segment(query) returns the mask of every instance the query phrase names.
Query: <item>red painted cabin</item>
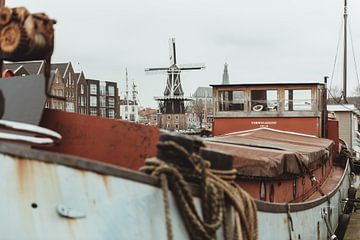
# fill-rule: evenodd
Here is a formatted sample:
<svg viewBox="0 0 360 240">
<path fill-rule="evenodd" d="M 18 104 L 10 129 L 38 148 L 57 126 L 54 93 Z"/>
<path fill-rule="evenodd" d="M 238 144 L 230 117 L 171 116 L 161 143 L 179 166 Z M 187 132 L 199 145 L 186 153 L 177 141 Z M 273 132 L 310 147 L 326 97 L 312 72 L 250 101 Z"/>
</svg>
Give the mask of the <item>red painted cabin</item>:
<svg viewBox="0 0 360 240">
<path fill-rule="evenodd" d="M 332 165 L 338 150 L 338 123 L 335 119 L 328 122 L 326 108 L 326 89 L 325 84 L 317 83 L 258 83 L 246 84 L 213 85 L 214 118 L 213 129 L 214 141 L 220 141 L 216 144 L 212 143 L 208 146 L 214 149 L 229 148 L 225 152 L 234 152 L 233 156 L 241 158 L 245 155 L 243 150 L 235 150 L 245 143 L 241 137 L 226 143 L 221 143 L 227 136 L 222 135 L 232 136 L 237 132 L 245 131 L 260 128 L 270 128 L 278 130 L 310 135 L 320 138 L 327 137 L 335 142 L 330 149 L 329 161 L 324 161 L 315 168 L 311 169 L 311 175 L 315 176 L 319 185 L 323 184 L 331 173 Z M 311 181 L 309 174 L 305 175 L 298 174 L 270 176 L 250 173 L 244 171 L 236 181 L 254 197 L 265 201 L 278 202 L 300 202 L 306 200 L 315 193 L 318 186 Z M 250 146 L 248 152 L 251 147 L 254 155 L 261 152 L 263 147 Z M 273 139 L 273 144 L 281 143 L 281 139 Z M 294 149 L 293 154 L 301 153 L 301 145 L 298 150 Z M 262 167 L 267 168 L 269 163 L 265 161 Z M 250 165 L 260 161 L 255 158 L 253 163 L 246 162 Z M 264 156 L 259 155 L 259 159 L 268 157 L 265 152 Z M 308 141 L 304 139 L 299 142 L 304 141 Z"/>
<path fill-rule="evenodd" d="M 213 89 L 214 111 L 213 134 L 215 136 L 233 132 L 247 130 L 262 127 L 267 127 L 275 129 L 302 133 L 322 137 L 323 105 L 324 101 L 325 85 L 320 83 L 294 83 L 290 84 L 278 83 L 267 83 L 257 84 L 253 83 L 250 84 L 212 85 Z"/>
</svg>

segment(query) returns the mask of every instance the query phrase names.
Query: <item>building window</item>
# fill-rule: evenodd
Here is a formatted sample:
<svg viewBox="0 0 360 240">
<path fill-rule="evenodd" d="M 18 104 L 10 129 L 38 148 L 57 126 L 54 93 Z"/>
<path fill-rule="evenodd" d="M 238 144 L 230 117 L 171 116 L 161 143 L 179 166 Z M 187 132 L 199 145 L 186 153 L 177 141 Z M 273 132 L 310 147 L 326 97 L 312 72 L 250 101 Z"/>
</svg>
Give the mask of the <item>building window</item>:
<svg viewBox="0 0 360 240">
<path fill-rule="evenodd" d="M 96 95 L 97 93 L 97 85 L 96 84 L 92 84 L 91 82 L 90 87 L 90 94 L 92 94 Z"/>
<path fill-rule="evenodd" d="M 106 105 L 106 96 L 100 96 L 100 107 L 104 107 L 105 109 Z"/>
<path fill-rule="evenodd" d="M 171 116 L 169 114 L 167 117 L 167 120 L 170 120 L 171 118 Z"/>
<path fill-rule="evenodd" d="M 115 87 L 113 86 L 108 86 L 108 95 L 111 96 L 115 96 Z"/>
<path fill-rule="evenodd" d="M 179 125 L 177 124 L 175 124 L 175 128 L 178 129 L 179 129 Z"/>
<path fill-rule="evenodd" d="M 102 117 L 106 117 L 106 109 L 104 108 L 100 108 L 100 116 Z"/>
<path fill-rule="evenodd" d="M 310 111 L 312 110 L 312 106 L 311 89 L 298 90 L 288 89 L 286 90 L 285 91 L 285 111 Z"/>
<path fill-rule="evenodd" d="M 114 100 L 114 98 L 110 98 L 109 96 L 108 101 L 108 107 L 115 107 Z"/>
<path fill-rule="evenodd" d="M 92 107 L 96 107 L 97 105 L 97 97 L 95 96 L 90 96 L 90 106 Z"/>
<path fill-rule="evenodd" d="M 106 96 L 106 83 L 104 82 L 100 82 L 100 95 Z"/>
<path fill-rule="evenodd" d="M 178 120 L 179 118 L 178 114 L 177 116 L 176 114 L 175 119 Z"/>
<path fill-rule="evenodd" d="M 72 102 L 66 102 L 66 110 L 65 108 L 66 112 L 75 112 L 75 110 L 74 103 Z"/>
<path fill-rule="evenodd" d="M 95 108 L 90 108 L 90 115 L 95 116 L 97 116 L 97 109 Z"/>
<path fill-rule="evenodd" d="M 83 94 L 84 94 L 84 85 L 82 83 L 80 86 L 80 93 Z"/>
<path fill-rule="evenodd" d="M 244 111 L 245 95 L 244 91 L 219 91 L 219 100 L 218 98 L 219 106 L 219 111 Z"/>
<path fill-rule="evenodd" d="M 115 113 L 114 109 L 110 109 L 109 108 L 108 113 L 109 118 L 113 118 L 111 119 L 115 118 Z M 130 117 L 131 119 L 131 114 Z"/>
</svg>

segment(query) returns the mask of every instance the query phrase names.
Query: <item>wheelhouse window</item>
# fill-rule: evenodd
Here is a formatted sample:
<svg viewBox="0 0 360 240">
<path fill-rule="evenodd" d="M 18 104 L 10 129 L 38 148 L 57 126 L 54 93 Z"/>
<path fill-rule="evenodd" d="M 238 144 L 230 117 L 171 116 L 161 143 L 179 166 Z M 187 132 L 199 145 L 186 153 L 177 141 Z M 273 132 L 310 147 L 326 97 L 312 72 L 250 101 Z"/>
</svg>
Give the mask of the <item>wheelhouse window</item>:
<svg viewBox="0 0 360 240">
<path fill-rule="evenodd" d="M 245 97 L 244 91 L 219 91 L 219 100 L 218 98 L 219 106 L 219 111 L 244 111 L 244 107 Z"/>
<path fill-rule="evenodd" d="M 279 106 L 278 103 L 278 99 L 277 95 L 278 91 L 276 90 L 252 90 L 251 93 L 251 111 L 277 111 Z"/>
<path fill-rule="evenodd" d="M 286 90 L 285 91 L 285 111 L 310 111 L 312 110 L 312 106 L 311 89 L 297 90 L 292 89 L 288 89 Z"/>
</svg>

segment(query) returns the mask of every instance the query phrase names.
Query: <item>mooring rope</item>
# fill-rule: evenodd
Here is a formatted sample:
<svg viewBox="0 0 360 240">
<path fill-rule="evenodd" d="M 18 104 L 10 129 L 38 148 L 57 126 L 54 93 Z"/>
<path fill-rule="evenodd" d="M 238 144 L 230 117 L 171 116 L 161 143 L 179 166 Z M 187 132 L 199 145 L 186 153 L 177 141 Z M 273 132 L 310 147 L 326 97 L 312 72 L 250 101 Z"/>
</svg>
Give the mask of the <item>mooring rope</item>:
<svg viewBox="0 0 360 240">
<path fill-rule="evenodd" d="M 151 175 L 160 177 L 161 185 L 163 190 L 167 235 L 169 240 L 173 239 L 172 229 L 171 225 L 170 208 L 168 196 L 168 184 L 173 192 L 174 197 L 186 228 L 189 234 L 190 239 L 215 239 L 216 231 L 224 222 L 224 201 L 225 195 L 236 211 L 232 224 L 234 224 L 234 231 L 232 240 L 257 240 L 257 221 L 256 204 L 249 194 L 235 184 L 231 184 L 223 179 L 230 180 L 235 179 L 236 171 L 232 170 L 228 171 L 223 171 L 217 170 L 213 172 L 210 168 L 210 164 L 195 153 L 190 153 L 183 147 L 173 141 L 165 141 L 158 145 L 162 148 L 166 148 L 169 151 L 174 151 L 179 155 L 185 157 L 192 164 L 192 168 L 185 167 L 174 164 L 168 163 L 156 158 L 147 159 L 144 166 L 140 168 L 140 170 Z M 200 198 L 203 217 L 201 217 L 196 210 L 191 190 L 187 181 L 189 178 L 200 184 Z M 224 235 L 227 240 L 226 235 L 224 230 Z"/>
</svg>

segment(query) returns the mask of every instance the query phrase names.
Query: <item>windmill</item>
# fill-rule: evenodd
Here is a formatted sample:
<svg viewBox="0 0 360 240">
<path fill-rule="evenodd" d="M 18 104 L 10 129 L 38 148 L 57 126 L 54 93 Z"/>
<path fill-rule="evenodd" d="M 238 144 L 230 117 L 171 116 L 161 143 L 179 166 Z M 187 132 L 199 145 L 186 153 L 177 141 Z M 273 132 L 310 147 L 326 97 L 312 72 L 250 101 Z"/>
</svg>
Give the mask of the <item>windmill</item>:
<svg viewBox="0 0 360 240">
<path fill-rule="evenodd" d="M 160 112 L 163 114 L 185 114 L 184 102 L 192 99 L 185 98 L 181 83 L 180 77 L 180 73 L 183 71 L 200 70 L 205 68 L 205 66 L 200 64 L 182 65 L 181 66 L 177 64 L 175 41 L 175 39 L 171 37 L 170 42 L 170 66 L 168 67 L 148 68 L 144 70 L 147 72 L 167 72 L 167 81 L 163 97 L 154 97 L 159 102 Z M 167 120 L 171 120 L 171 116 L 167 116 Z M 165 127 L 168 128 L 179 128 L 178 124 L 178 127 Z M 180 127 L 181 128 L 185 127 Z"/>
</svg>

